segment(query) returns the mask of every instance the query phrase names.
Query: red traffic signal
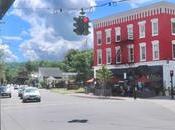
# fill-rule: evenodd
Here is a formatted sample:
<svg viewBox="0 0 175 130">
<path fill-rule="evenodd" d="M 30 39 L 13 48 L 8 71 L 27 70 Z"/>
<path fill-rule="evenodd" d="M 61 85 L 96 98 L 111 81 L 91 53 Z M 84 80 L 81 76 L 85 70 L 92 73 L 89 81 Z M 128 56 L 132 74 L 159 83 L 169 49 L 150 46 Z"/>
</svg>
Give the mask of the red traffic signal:
<svg viewBox="0 0 175 130">
<path fill-rule="evenodd" d="M 83 19 L 83 23 L 88 23 L 89 22 L 89 18 L 88 17 L 84 17 Z"/>
</svg>

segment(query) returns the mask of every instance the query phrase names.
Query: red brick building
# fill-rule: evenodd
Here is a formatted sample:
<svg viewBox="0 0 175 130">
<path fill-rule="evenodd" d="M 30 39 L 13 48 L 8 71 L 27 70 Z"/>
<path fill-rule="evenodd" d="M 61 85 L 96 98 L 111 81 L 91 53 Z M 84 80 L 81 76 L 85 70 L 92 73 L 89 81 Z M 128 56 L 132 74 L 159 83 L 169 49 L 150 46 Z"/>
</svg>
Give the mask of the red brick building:
<svg viewBox="0 0 175 130">
<path fill-rule="evenodd" d="M 127 79 L 128 75 L 128 68 L 133 69 L 143 66 L 151 72 L 150 74 L 146 76 L 146 79 L 151 79 L 151 77 L 159 77 L 159 81 L 162 86 L 169 87 L 170 85 L 170 70 L 175 70 L 175 4 L 166 2 L 160 2 L 151 5 L 131 10 L 114 15 L 94 20 L 94 73 L 94 77 L 96 77 L 96 70 L 100 69 L 102 65 L 106 65 L 108 69 L 111 69 L 115 76 L 120 80 Z M 174 78 L 174 84 L 175 82 L 175 76 Z"/>
</svg>

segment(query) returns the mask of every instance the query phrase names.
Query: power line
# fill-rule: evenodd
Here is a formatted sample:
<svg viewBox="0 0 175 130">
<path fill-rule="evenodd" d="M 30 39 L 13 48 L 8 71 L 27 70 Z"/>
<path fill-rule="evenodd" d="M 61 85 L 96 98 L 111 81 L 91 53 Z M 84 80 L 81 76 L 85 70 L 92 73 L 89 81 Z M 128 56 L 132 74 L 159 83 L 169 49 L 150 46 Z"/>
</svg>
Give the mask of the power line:
<svg viewBox="0 0 175 130">
<path fill-rule="evenodd" d="M 36 7 L 38 8 L 33 8 L 17 7 L 12 7 L 12 9 L 19 10 L 23 10 L 21 9 L 25 10 L 29 10 L 38 11 L 45 10 L 55 13 L 55 14 L 60 13 L 72 11 L 79 11 L 83 9 L 83 11 L 87 12 L 91 12 L 96 8 L 105 7 L 109 6 L 109 7 L 113 6 L 117 6 L 118 4 L 119 3 L 127 1 L 130 1 L 128 0 L 117 0 L 119 1 L 114 1 L 106 2 L 99 4 L 97 4 L 93 6 L 78 8 L 52 8 L 48 7 L 48 8 L 46 7 L 42 8 Z"/>
</svg>

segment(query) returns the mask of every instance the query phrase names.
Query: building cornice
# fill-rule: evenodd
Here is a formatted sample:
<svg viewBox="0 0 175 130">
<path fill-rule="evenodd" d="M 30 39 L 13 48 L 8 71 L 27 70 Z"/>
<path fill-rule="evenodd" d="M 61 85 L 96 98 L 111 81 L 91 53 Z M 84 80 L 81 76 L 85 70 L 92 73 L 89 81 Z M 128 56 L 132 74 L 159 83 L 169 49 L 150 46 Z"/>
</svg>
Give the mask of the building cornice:
<svg viewBox="0 0 175 130">
<path fill-rule="evenodd" d="M 171 3 L 163 1 L 161 2 L 160 2 L 150 5 L 134 9 L 129 10 L 124 12 L 122 12 L 115 14 L 102 18 L 94 20 L 93 21 L 93 25 L 95 29 L 103 27 L 107 27 L 114 24 L 119 24 L 121 23 L 130 21 L 135 20 L 142 18 L 149 17 L 147 16 L 152 16 L 164 13 L 169 14 L 175 15 L 175 3 Z"/>
</svg>

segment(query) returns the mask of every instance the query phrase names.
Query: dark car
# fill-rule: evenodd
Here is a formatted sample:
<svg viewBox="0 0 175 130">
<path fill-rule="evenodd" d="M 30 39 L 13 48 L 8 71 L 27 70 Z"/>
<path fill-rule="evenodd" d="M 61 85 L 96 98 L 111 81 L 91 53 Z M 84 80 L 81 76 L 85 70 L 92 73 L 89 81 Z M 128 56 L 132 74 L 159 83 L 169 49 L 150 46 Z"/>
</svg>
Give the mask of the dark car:
<svg viewBox="0 0 175 130">
<path fill-rule="evenodd" d="M 11 99 L 11 88 L 9 87 L 4 86 L 0 86 L 0 96 L 10 97 Z"/>
</svg>

